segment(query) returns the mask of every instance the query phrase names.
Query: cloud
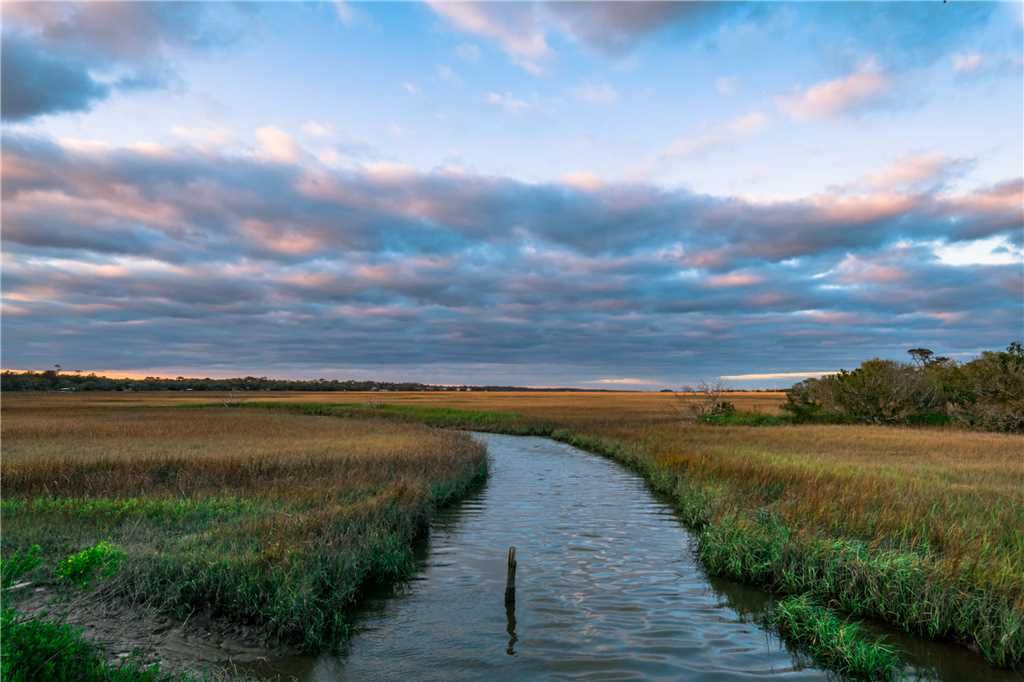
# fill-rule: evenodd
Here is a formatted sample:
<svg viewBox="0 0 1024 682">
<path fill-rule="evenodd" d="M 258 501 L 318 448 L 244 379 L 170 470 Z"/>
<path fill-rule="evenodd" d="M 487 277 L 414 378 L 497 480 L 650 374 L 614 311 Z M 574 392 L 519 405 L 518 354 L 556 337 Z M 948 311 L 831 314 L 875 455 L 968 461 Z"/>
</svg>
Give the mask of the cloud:
<svg viewBox="0 0 1024 682">
<path fill-rule="evenodd" d="M 670 386 L 756 367 L 799 373 L 807 367 L 853 366 L 866 356 L 923 344 L 950 352 L 1004 345 L 1020 327 L 1022 274 L 1018 262 L 947 263 L 936 256 L 936 243 L 953 248 L 960 240 L 999 237 L 987 249 L 1008 248 L 1024 226 L 1019 202 L 1023 179 L 956 194 L 927 190 L 901 195 L 825 195 L 765 204 L 643 185 L 600 182 L 525 183 L 506 178 L 375 163 L 334 168 L 321 165 L 280 129 L 261 130 L 264 157 L 182 146 L 155 154 L 132 148 L 67 143 L 15 133 L 5 135 L 2 153 L 3 299 L 17 314 L 3 319 L 6 359 L 12 365 L 34 367 L 61 362 L 87 367 L 196 367 L 198 371 L 260 369 L 307 376 L 333 367 L 400 378 L 548 385 L 654 376 Z"/>
<path fill-rule="evenodd" d="M 494 42 L 520 67 L 539 75 L 555 57 L 554 46 L 561 42 L 577 43 L 598 54 L 620 59 L 643 41 L 660 34 L 675 42 L 694 42 L 710 48 L 733 28 L 744 32 L 776 30 L 775 16 L 784 22 L 787 31 L 818 46 L 823 58 L 834 57 L 836 45 L 822 38 L 840 30 L 843 36 L 842 50 L 855 54 L 875 54 L 893 69 L 900 71 L 945 58 L 969 39 L 997 13 L 1007 11 L 997 3 L 947 3 L 941 8 L 935 3 L 808 3 L 800 5 L 781 3 L 611 1 L 583 2 L 448 2 L 444 0 L 429 0 L 430 8 L 456 29 Z M 919 27 L 927 25 L 930 31 L 923 33 Z"/>
<path fill-rule="evenodd" d="M 734 142 L 741 138 L 751 135 L 763 129 L 768 124 L 768 117 L 760 112 L 752 112 L 711 128 L 697 135 L 681 137 L 672 142 L 662 153 L 662 158 L 668 159 L 688 157 L 702 154 L 714 149 Z"/>
<path fill-rule="evenodd" d="M 573 188 L 585 191 L 594 191 L 601 188 L 605 185 L 599 176 L 591 172 L 581 171 L 582 172 L 570 173 L 562 177 L 562 182 L 566 185 Z"/>
<path fill-rule="evenodd" d="M 733 287 L 745 287 L 750 286 L 764 282 L 764 278 L 754 273 L 742 272 L 734 272 L 723 274 L 710 276 L 706 281 L 707 286 L 714 288 Z"/>
<path fill-rule="evenodd" d="M 262 157 L 275 162 L 290 163 L 296 162 L 299 156 L 300 149 L 291 136 L 277 128 L 268 126 L 256 130 L 256 136 L 259 143 L 259 152 Z"/>
<path fill-rule="evenodd" d="M 484 98 L 487 103 L 499 108 L 508 113 L 520 113 L 530 109 L 531 105 L 526 101 L 516 97 L 509 93 L 499 93 L 494 91 L 485 93 Z"/>
<path fill-rule="evenodd" d="M 723 375 L 719 377 L 722 381 L 754 381 L 776 379 L 788 379 L 797 380 L 809 378 L 816 378 L 838 373 L 834 370 L 832 371 L 808 371 L 790 372 L 762 373 L 727 375 Z"/>
<path fill-rule="evenodd" d="M 964 52 L 953 54 L 951 58 L 954 70 L 958 73 L 970 73 L 978 70 L 983 64 L 985 60 L 984 55 L 977 53 Z"/>
<path fill-rule="evenodd" d="M 582 382 L 589 384 L 612 385 L 635 386 L 648 386 L 657 385 L 661 383 L 656 380 L 638 378 L 624 377 L 622 378 L 603 378 Z"/>
<path fill-rule="evenodd" d="M 617 91 L 611 84 L 604 82 L 585 82 L 574 88 L 573 94 L 578 100 L 592 104 L 612 104 L 618 101 L 619 95 Z"/>
<path fill-rule="evenodd" d="M 427 0 L 430 7 L 457 29 L 494 41 L 522 68 L 536 75 L 542 73 L 546 65 L 554 56 L 552 36 L 563 37 L 582 44 L 602 54 L 617 56 L 628 52 L 644 37 L 670 27 L 684 27 L 694 32 L 732 15 L 739 15 L 749 10 L 738 3 L 632 2 L 448 2 L 444 0 Z"/>
<path fill-rule="evenodd" d="M 402 87 L 408 94 L 412 95 L 416 95 L 420 93 L 419 87 L 415 84 L 407 81 L 402 83 Z"/>
<path fill-rule="evenodd" d="M 178 125 L 172 127 L 171 131 L 173 135 L 196 145 L 201 148 L 215 150 L 220 150 L 235 139 L 235 133 L 229 128 L 222 126 L 186 126 Z"/>
<path fill-rule="evenodd" d="M 60 60 L 53 57 L 39 45 L 19 35 L 5 35 L 2 44 L 2 58 L 0 79 L 2 90 L 2 116 L 4 120 L 21 121 L 43 114 L 88 110 L 94 103 L 107 97 L 110 92 L 110 86 L 93 79 L 89 72 L 88 65 L 74 60 Z"/>
<path fill-rule="evenodd" d="M 650 2 L 646 1 L 622 2 L 599 1 L 586 3 L 568 2 L 556 2 L 548 5 L 560 28 L 576 39 L 591 47 L 609 54 L 620 54 L 631 49 L 646 36 L 674 25 L 685 24 L 702 27 L 711 20 L 737 11 L 738 7 L 712 3 Z"/>
<path fill-rule="evenodd" d="M 866 179 L 867 184 L 874 189 L 887 191 L 898 190 L 907 190 L 916 191 L 940 188 L 953 179 L 961 176 L 974 166 L 973 160 L 952 158 L 937 152 L 907 156 L 897 160 L 879 171 L 869 174 Z"/>
<path fill-rule="evenodd" d="M 867 62 L 856 71 L 846 76 L 817 84 L 801 92 L 776 98 L 777 107 L 794 119 L 800 120 L 833 118 L 852 112 L 876 101 L 889 91 L 891 84 L 890 78 L 873 62 Z"/>
<path fill-rule="evenodd" d="M 355 12 L 350 3 L 345 0 L 333 0 L 333 6 L 335 10 L 335 13 L 339 21 L 346 26 L 351 26 L 355 20 Z"/>
<path fill-rule="evenodd" d="M 236 41 L 251 9 L 229 4 L 140 2 L 44 3 L 17 2 L 4 4 L 3 47 L 3 119 L 13 121 L 26 120 L 40 115 L 87 110 L 113 93 L 164 87 L 174 79 L 168 67 L 173 55 L 185 51 L 206 51 Z M 97 80 L 96 73 L 109 74 L 105 80 Z"/>
<path fill-rule="evenodd" d="M 313 138 L 322 138 L 330 136 L 332 133 L 332 126 L 329 124 L 314 120 L 308 120 L 302 124 L 301 131 L 307 136 Z"/>
<path fill-rule="evenodd" d="M 460 29 L 496 41 L 522 68 L 535 73 L 540 71 L 539 64 L 552 54 L 538 15 L 538 7 L 531 3 L 444 2 L 439 0 L 428 0 L 428 4 L 435 12 Z"/>
</svg>

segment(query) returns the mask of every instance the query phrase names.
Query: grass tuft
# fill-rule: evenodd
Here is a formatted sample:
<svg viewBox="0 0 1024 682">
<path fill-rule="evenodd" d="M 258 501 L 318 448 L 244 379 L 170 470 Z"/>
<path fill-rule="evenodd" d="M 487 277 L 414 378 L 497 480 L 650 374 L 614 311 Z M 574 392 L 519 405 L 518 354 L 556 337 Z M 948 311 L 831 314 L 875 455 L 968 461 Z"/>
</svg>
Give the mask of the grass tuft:
<svg viewBox="0 0 1024 682">
<path fill-rule="evenodd" d="M 41 547 L 36 543 L 22 550 L 15 551 L 5 558 L 0 558 L 0 587 L 5 588 L 9 587 L 41 565 L 43 560 L 40 555 Z"/>
<path fill-rule="evenodd" d="M 769 617 L 770 624 L 779 630 L 783 637 L 808 653 L 815 662 L 845 676 L 875 680 L 890 680 L 896 677 L 903 665 L 895 648 L 865 632 L 860 624 L 844 620 L 806 595 L 788 597 L 776 604 Z"/>
</svg>

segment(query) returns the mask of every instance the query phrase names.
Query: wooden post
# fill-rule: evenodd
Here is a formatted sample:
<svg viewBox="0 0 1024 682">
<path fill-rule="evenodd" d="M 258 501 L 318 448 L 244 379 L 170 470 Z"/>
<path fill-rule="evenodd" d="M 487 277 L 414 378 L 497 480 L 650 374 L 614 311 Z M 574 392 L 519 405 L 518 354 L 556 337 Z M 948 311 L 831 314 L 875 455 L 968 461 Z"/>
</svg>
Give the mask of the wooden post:
<svg viewBox="0 0 1024 682">
<path fill-rule="evenodd" d="M 506 585 L 505 594 L 505 603 L 507 622 L 507 633 L 509 637 L 507 649 L 506 651 L 508 655 L 515 655 L 514 647 L 517 641 L 515 607 L 515 582 L 517 565 L 516 558 L 516 548 L 513 546 L 508 549 Z"/>
<path fill-rule="evenodd" d="M 507 564 L 506 593 L 506 597 L 511 593 L 514 600 L 516 571 L 517 567 L 516 554 L 516 548 L 512 546 L 508 549 Z"/>
</svg>

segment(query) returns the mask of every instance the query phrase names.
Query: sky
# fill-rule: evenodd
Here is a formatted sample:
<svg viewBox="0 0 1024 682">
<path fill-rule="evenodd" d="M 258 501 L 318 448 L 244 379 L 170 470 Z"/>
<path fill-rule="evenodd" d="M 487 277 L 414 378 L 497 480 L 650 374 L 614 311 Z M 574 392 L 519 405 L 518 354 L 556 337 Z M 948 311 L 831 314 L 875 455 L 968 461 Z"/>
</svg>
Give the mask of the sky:
<svg viewBox="0 0 1024 682">
<path fill-rule="evenodd" d="M 22 369 L 63 368 L 159 375 L 363 378 L 422 382 L 645 389 L 722 381 L 735 386 L 785 386 L 805 376 L 854 366 L 871 357 L 907 359 L 906 348 L 924 346 L 961 360 L 1024 336 L 1024 3 L 818 3 L 331 3 L 23 3 L 2 1 L 2 366 Z"/>
</svg>

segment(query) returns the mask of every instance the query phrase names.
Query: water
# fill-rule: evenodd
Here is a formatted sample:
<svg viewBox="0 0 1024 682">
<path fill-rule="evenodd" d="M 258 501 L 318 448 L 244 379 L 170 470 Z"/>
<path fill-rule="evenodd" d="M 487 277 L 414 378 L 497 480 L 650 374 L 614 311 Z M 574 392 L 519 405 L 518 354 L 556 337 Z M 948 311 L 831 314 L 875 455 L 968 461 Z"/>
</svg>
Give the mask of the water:
<svg viewBox="0 0 1024 682">
<path fill-rule="evenodd" d="M 483 491 L 434 518 L 428 543 L 421 549 L 421 570 L 415 579 L 384 594 L 372 595 L 359 617 L 359 629 L 340 656 L 297 657 L 273 661 L 261 671 L 309 681 L 346 680 L 571 679 L 575 680 L 678 679 L 709 681 L 774 677 L 790 679 L 833 679 L 830 675 L 790 652 L 775 635 L 753 622 L 770 605 L 769 597 L 758 590 L 705 577 L 694 557 L 694 542 L 668 506 L 655 498 L 639 477 L 607 460 L 547 439 L 475 434 L 489 446 L 491 476 Z M 991 669 L 977 656 L 957 647 L 905 639 L 900 642 L 914 658 L 910 677 L 953 680 L 1002 679 L 1004 672 Z M 506 550 L 517 547 L 518 572 L 514 605 L 505 601 Z"/>
</svg>

